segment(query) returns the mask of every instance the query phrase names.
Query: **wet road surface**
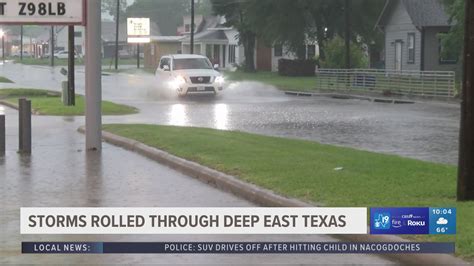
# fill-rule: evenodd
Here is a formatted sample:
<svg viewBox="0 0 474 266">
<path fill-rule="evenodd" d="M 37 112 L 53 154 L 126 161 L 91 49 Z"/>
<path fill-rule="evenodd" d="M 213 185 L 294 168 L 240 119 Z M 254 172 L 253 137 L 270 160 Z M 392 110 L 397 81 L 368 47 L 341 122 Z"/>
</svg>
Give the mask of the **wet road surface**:
<svg viewBox="0 0 474 266">
<path fill-rule="evenodd" d="M 77 127 L 84 124 L 84 118 L 34 116 L 33 123 L 33 155 L 29 156 L 22 156 L 16 153 L 18 143 L 17 126 L 18 116 L 16 111 L 6 107 L 7 127 L 7 155 L 0 158 L 0 264 L 96 264 L 100 263 L 117 264 L 211 264 L 220 265 L 233 263 L 260 264 L 341 264 L 345 263 L 368 264 L 387 264 L 391 262 L 379 257 L 368 255 L 182 255 L 20 255 L 21 241 L 133 241 L 141 242 L 166 241 L 273 241 L 277 242 L 290 241 L 337 241 L 329 236 L 291 235 L 235 235 L 231 236 L 219 235 L 128 235 L 124 236 L 94 235 L 59 236 L 55 235 L 20 235 L 20 207 L 218 207 L 240 207 L 255 206 L 249 202 L 188 177 L 137 154 L 105 143 L 102 154 L 84 152 L 84 136 L 76 132 Z"/>
<path fill-rule="evenodd" d="M 134 106 L 140 109 L 140 114 L 120 117 L 104 117 L 104 123 L 145 123 L 171 125 L 207 127 L 228 130 L 238 130 L 269 135 L 304 139 L 415 158 L 429 161 L 453 164 L 457 163 L 459 124 L 459 105 L 443 103 L 392 104 L 376 103 L 360 100 L 346 100 L 317 97 L 310 98 L 287 96 L 269 86 L 250 82 L 232 83 L 226 91 L 216 98 L 212 97 L 189 97 L 185 99 L 178 99 L 173 92 L 157 88 L 156 81 L 152 75 L 142 74 L 116 74 L 103 77 L 103 98 L 109 100 Z M 36 66 L 6 65 L 0 68 L 4 75 L 17 82 L 16 86 L 25 86 L 58 90 L 60 82 L 64 79 L 59 73 L 59 68 L 52 69 L 48 67 Z M 84 70 L 80 66 L 77 71 L 77 93 L 84 93 Z M 7 88 L 12 85 L 0 85 Z"/>
</svg>

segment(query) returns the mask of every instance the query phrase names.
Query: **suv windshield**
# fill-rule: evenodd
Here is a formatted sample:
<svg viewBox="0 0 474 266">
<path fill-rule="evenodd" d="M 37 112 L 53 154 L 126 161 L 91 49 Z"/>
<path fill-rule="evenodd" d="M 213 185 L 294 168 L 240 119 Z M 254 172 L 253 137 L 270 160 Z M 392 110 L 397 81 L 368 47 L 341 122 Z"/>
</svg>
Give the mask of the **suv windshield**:
<svg viewBox="0 0 474 266">
<path fill-rule="evenodd" d="M 209 61 L 203 58 L 190 58 L 188 59 L 174 59 L 174 70 L 193 69 L 212 69 L 212 67 L 209 62 Z"/>
</svg>

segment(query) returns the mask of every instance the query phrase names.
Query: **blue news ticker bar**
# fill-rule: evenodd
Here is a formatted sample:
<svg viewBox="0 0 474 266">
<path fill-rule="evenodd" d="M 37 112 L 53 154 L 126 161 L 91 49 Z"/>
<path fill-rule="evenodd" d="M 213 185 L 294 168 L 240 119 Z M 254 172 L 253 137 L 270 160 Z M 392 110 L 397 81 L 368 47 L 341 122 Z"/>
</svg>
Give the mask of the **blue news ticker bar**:
<svg viewBox="0 0 474 266">
<path fill-rule="evenodd" d="M 331 242 L 22 242 L 22 253 L 25 254 L 338 254 L 375 254 L 398 253 L 426 253 L 451 254 L 455 253 L 455 243 L 449 242 L 371 242 L 353 243 Z"/>
</svg>

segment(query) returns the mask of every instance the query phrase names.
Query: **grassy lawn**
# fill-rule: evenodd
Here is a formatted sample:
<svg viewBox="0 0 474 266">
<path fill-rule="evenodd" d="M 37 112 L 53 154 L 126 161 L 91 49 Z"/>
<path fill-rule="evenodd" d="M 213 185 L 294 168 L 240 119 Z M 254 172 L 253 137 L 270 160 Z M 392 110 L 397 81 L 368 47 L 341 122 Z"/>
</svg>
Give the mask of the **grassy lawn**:
<svg viewBox="0 0 474 266">
<path fill-rule="evenodd" d="M 18 105 L 18 98 L 22 97 L 26 97 L 32 101 L 32 109 L 42 115 L 63 116 L 79 116 L 84 115 L 84 97 L 81 95 L 76 95 L 76 106 L 64 106 L 59 93 L 45 90 L 27 89 L 0 89 L 0 99 L 3 99 L 15 105 Z M 112 103 L 107 101 L 102 101 L 102 113 L 105 115 L 120 115 L 133 114 L 138 112 L 138 110 L 132 107 L 124 105 Z"/>
<path fill-rule="evenodd" d="M 0 76 L 0 83 L 12 83 L 14 82 L 9 79 L 4 77 L 3 77 Z"/>
<path fill-rule="evenodd" d="M 246 181 L 272 190 L 281 194 L 307 201 L 319 202 L 329 206 L 387 207 L 392 206 L 457 207 L 457 236 L 418 236 L 410 238 L 423 241 L 456 241 L 457 255 L 470 260 L 474 260 L 474 202 L 456 202 L 456 170 L 454 166 L 440 164 L 328 145 L 323 145 L 315 142 L 263 136 L 239 132 L 221 131 L 211 129 L 175 127 L 148 125 L 105 125 L 104 130 L 142 142 L 169 152 L 177 156 L 191 160 L 223 172 L 237 176 Z M 343 167 L 342 171 L 334 171 L 338 167 Z"/>
<path fill-rule="evenodd" d="M 313 91 L 316 87 L 316 77 L 287 77 L 278 75 L 278 73 L 268 72 L 263 72 L 247 73 L 239 71 L 234 72 L 225 72 L 226 78 L 230 81 L 252 81 L 261 82 L 267 84 L 272 85 L 282 90 L 297 91 Z"/>
</svg>

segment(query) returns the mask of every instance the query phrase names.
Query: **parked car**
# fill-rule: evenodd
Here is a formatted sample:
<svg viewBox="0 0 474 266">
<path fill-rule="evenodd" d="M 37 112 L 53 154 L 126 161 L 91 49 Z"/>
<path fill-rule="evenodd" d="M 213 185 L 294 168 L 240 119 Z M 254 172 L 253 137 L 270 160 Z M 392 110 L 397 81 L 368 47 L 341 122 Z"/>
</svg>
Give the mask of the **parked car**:
<svg viewBox="0 0 474 266">
<path fill-rule="evenodd" d="M 57 53 L 54 54 L 55 58 L 60 59 L 68 59 L 69 57 L 69 52 L 67 51 L 61 51 Z M 74 58 L 77 59 L 78 57 L 77 53 L 75 51 L 74 53 Z"/>
<path fill-rule="evenodd" d="M 155 73 L 158 83 L 164 87 L 175 90 L 179 96 L 184 96 L 191 93 L 207 93 L 216 95 L 224 89 L 224 83 L 225 83 L 223 75 L 217 71 L 218 65 L 213 66 L 207 57 L 198 55 L 182 54 L 171 55 L 163 56 Z"/>
<path fill-rule="evenodd" d="M 28 51 L 23 51 L 23 56 L 24 58 L 31 57 L 32 57 L 32 53 L 31 55 Z M 12 57 L 20 57 L 21 53 L 22 52 L 19 51 L 12 53 Z"/>
<path fill-rule="evenodd" d="M 132 58 L 132 55 L 126 50 L 119 50 L 119 58 L 124 59 L 128 59 Z"/>
</svg>

